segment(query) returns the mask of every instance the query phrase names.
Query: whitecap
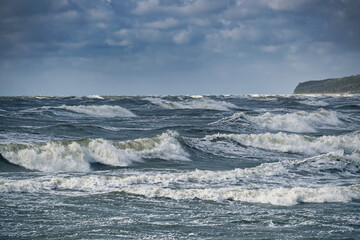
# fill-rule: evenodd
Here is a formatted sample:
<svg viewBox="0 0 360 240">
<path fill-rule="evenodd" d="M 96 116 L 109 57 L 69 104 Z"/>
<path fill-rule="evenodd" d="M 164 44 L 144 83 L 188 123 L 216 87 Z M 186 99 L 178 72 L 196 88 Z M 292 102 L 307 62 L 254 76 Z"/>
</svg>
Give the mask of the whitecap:
<svg viewBox="0 0 360 240">
<path fill-rule="evenodd" d="M 81 177 L 56 177 L 49 179 L 43 179 L 41 178 L 0 182 L 0 192 L 4 193 L 19 192 L 51 192 L 57 194 L 81 195 L 86 194 L 116 192 L 114 191 L 143 196 L 147 198 L 167 198 L 177 200 L 202 200 L 220 202 L 229 201 L 227 200 L 242 202 L 268 204 L 284 206 L 291 206 L 303 203 L 347 202 L 349 202 L 355 199 L 360 199 L 360 185 L 356 184 L 345 186 L 298 187 L 286 187 L 256 188 L 250 189 L 239 186 L 223 187 L 187 188 L 175 189 L 164 186 L 159 186 L 135 183 L 132 185 L 128 185 L 122 181 L 122 178 L 117 177 L 83 176 Z"/>
<path fill-rule="evenodd" d="M 332 170 L 337 169 L 341 171 L 348 170 L 359 163 L 359 156 L 348 156 L 341 153 L 331 153 L 302 160 L 288 161 L 273 163 L 265 163 L 253 168 L 222 171 L 197 170 L 187 172 L 165 173 L 129 173 L 132 175 L 112 176 L 93 175 L 76 177 L 54 177 L 43 179 L 42 178 L 12 181 L 0 180 L 0 192 L 40 192 L 57 191 L 57 194 L 87 194 L 112 192 L 116 191 L 139 195 L 149 198 L 162 197 L 178 200 L 188 200 L 197 199 L 223 202 L 227 200 L 289 206 L 305 202 L 310 203 L 339 202 L 346 202 L 360 198 L 360 185 L 356 183 L 345 186 L 338 186 L 339 182 L 335 178 L 332 185 L 323 185 L 314 183 L 314 177 L 307 182 L 302 178 L 297 178 L 293 181 L 293 185 L 288 185 L 296 171 L 302 177 L 304 169 L 315 175 L 322 176 L 318 171 L 326 169 Z M 351 164 L 344 169 L 343 164 Z"/>
<path fill-rule="evenodd" d="M 59 107 L 56 108 L 65 109 L 74 112 L 79 113 L 102 117 L 135 117 L 136 115 L 129 110 L 119 106 L 103 105 L 77 105 L 75 106 L 63 105 Z"/>
<path fill-rule="evenodd" d="M 234 141 L 245 146 L 278 151 L 283 152 L 302 153 L 310 155 L 332 152 L 339 150 L 344 150 L 348 152 L 360 152 L 360 130 L 355 132 L 338 136 L 329 136 L 313 137 L 305 135 L 293 134 L 280 132 L 275 134 L 271 133 L 257 134 L 221 134 L 207 135 L 202 141 L 219 141 L 223 140 L 228 141 Z"/>
<path fill-rule="evenodd" d="M 204 98 L 204 96 L 200 95 L 190 95 L 191 98 L 198 99 Z"/>
<path fill-rule="evenodd" d="M 308 100 L 299 101 L 300 103 L 311 106 L 316 106 L 320 107 L 330 105 L 326 102 L 321 100 L 313 99 L 306 99 Z"/>
<path fill-rule="evenodd" d="M 223 118 L 215 122 L 211 123 L 212 124 L 230 123 L 235 122 L 241 119 L 244 119 L 253 123 L 260 127 L 270 130 L 279 130 L 291 132 L 316 132 L 318 128 L 333 126 L 338 126 L 343 124 L 341 120 L 338 117 L 336 112 L 332 111 L 328 111 L 321 108 L 319 110 L 312 112 L 299 111 L 294 113 L 278 114 L 267 112 L 261 115 L 253 116 L 254 115 L 249 115 L 243 112 L 239 112 L 232 115 L 232 116 Z"/>
<path fill-rule="evenodd" d="M 120 142 L 113 141 L 102 139 L 90 139 L 74 141 L 55 141 L 39 144 L 0 144 L 0 152 L 5 159 L 14 164 L 33 170 L 48 172 L 91 171 L 90 162 L 97 162 L 113 166 L 128 166 L 135 162 L 143 161 L 143 159 L 158 158 L 166 160 L 174 160 L 185 161 L 189 160 L 188 155 L 183 149 L 177 139 L 178 134 L 170 131 L 151 138 L 138 139 Z"/>
<path fill-rule="evenodd" d="M 140 195 L 150 198 L 159 197 L 163 197 L 178 200 L 200 199 L 220 202 L 226 200 L 254 203 L 259 203 L 286 206 L 290 206 L 305 202 L 310 203 L 339 202 L 348 202 L 354 199 L 360 199 L 360 185 L 352 185 L 345 187 L 331 187 L 309 188 L 304 187 L 284 188 L 283 187 L 270 189 L 243 189 L 238 187 L 222 188 L 192 189 L 182 189 L 156 188 L 132 188 L 120 190 L 123 192 Z"/>
<path fill-rule="evenodd" d="M 173 101 L 165 100 L 161 98 L 148 97 L 144 99 L 152 103 L 166 109 L 206 109 L 211 110 L 226 111 L 230 111 L 230 109 L 235 109 L 238 107 L 233 104 L 228 102 L 222 101 L 216 101 L 205 97 L 188 99 L 184 101 Z"/>
<path fill-rule="evenodd" d="M 103 100 L 104 98 L 102 96 L 98 95 L 90 95 L 85 97 L 88 97 L 86 98 L 95 99 L 99 99 Z"/>
</svg>

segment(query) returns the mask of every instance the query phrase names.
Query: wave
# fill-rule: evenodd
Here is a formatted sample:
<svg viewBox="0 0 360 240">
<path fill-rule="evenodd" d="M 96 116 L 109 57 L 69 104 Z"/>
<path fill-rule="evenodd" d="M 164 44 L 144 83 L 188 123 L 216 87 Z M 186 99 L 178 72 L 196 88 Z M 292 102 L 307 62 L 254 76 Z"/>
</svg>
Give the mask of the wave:
<svg viewBox="0 0 360 240">
<path fill-rule="evenodd" d="M 275 100 L 276 100 L 278 96 L 282 96 L 281 95 L 271 94 L 249 94 L 245 95 L 246 97 L 247 98 L 260 99 Z M 285 94 L 284 96 L 286 96 Z"/>
<path fill-rule="evenodd" d="M 220 202 L 227 200 L 254 203 L 270 204 L 274 205 L 289 206 L 296 205 L 300 203 L 349 202 L 360 197 L 360 185 L 356 184 L 348 186 L 329 186 L 312 188 L 310 187 L 286 187 L 247 189 L 239 187 L 203 188 L 174 189 L 170 188 L 153 186 L 136 185 L 132 187 L 122 185 L 120 181 L 114 181 L 114 177 L 107 177 L 85 176 L 87 177 L 69 178 L 54 178 L 50 180 L 43 180 L 39 179 L 33 180 L 23 180 L 0 183 L 0 192 L 48 192 L 52 190 L 58 191 L 60 190 L 62 194 L 66 194 L 65 190 L 71 190 L 71 195 L 78 194 L 72 191 L 76 190 L 83 194 L 89 191 L 89 189 L 104 193 L 109 192 L 120 192 L 138 195 L 148 198 L 168 198 L 178 200 L 192 200 L 196 199 Z"/>
<path fill-rule="evenodd" d="M 190 95 L 189 97 L 196 99 L 200 99 L 205 97 L 202 95 Z"/>
<path fill-rule="evenodd" d="M 231 170 L 214 171 L 206 170 L 197 170 L 171 173 L 143 172 L 139 174 L 130 171 L 131 175 L 117 176 L 90 176 L 75 178 L 71 182 L 77 181 L 76 184 L 68 185 L 69 178 L 62 179 L 54 181 L 61 184 L 61 189 L 79 190 L 89 192 L 110 191 L 114 191 L 121 187 L 121 188 L 137 186 L 150 187 L 155 185 L 163 188 L 168 187 L 172 188 L 176 187 L 187 188 L 219 188 L 225 186 L 235 186 L 261 188 L 268 186 L 285 186 L 289 187 L 292 184 L 298 187 L 310 187 L 314 188 L 325 183 L 324 180 L 328 183 L 337 185 L 346 183 L 349 175 L 358 175 L 360 171 L 359 167 L 360 161 L 360 154 L 347 155 L 341 152 L 334 152 L 300 160 L 289 160 L 277 162 L 261 164 L 255 167 L 242 169 L 238 168 Z M 313 178 L 300 178 L 308 174 Z M 291 179 L 297 179 L 293 183 Z M 48 185 L 52 183 L 43 182 Z M 99 184 L 94 186 L 94 182 Z"/>
<path fill-rule="evenodd" d="M 311 98 L 301 101 L 299 101 L 299 103 L 311 106 L 316 106 L 320 107 L 330 105 L 326 102 L 321 100 L 316 99 L 312 99 Z"/>
<path fill-rule="evenodd" d="M 59 106 L 45 106 L 37 108 L 33 108 L 20 111 L 24 113 L 40 112 L 40 113 L 44 111 L 53 111 L 56 115 L 60 114 L 64 114 L 56 110 L 60 109 L 68 111 L 75 113 L 85 114 L 97 117 L 136 117 L 136 115 L 129 110 L 125 108 L 119 106 L 105 105 L 63 105 Z"/>
<path fill-rule="evenodd" d="M 193 97 L 184 101 L 179 102 L 166 100 L 160 98 L 148 97 L 144 99 L 154 104 L 166 109 L 204 109 L 211 110 L 226 111 L 230 111 L 230 109 L 235 109 L 238 107 L 237 106 L 231 103 L 223 101 L 217 101 L 203 97 Z"/>
<path fill-rule="evenodd" d="M 205 189 L 185 189 L 179 190 L 159 188 L 145 188 L 141 189 L 137 188 L 127 189 L 122 190 L 122 192 L 140 195 L 151 198 L 156 197 L 163 197 L 178 200 L 200 199 L 220 202 L 226 200 L 277 205 L 286 206 L 290 206 L 302 203 L 313 203 L 336 202 L 348 202 L 354 199 L 360 199 L 360 185 L 353 185 L 346 187 L 332 187 L 310 188 L 301 187 L 289 188 L 257 189 L 225 188 L 213 189 L 215 188 Z"/>
<path fill-rule="evenodd" d="M 270 133 L 258 134 L 216 134 L 207 136 L 198 143 L 204 142 L 203 144 L 209 145 L 208 142 L 227 141 L 234 141 L 244 146 L 277 151 L 284 152 L 301 153 L 311 155 L 331 152 L 339 150 L 344 150 L 347 152 L 353 152 L 360 153 L 360 131 L 338 136 L 329 136 L 313 137 L 305 135 L 293 134 L 280 132 L 275 134 Z"/>
<path fill-rule="evenodd" d="M 135 117 L 136 115 L 129 110 L 126 109 L 119 106 L 101 105 L 81 105 L 73 106 L 63 105 L 59 107 L 56 108 L 58 108 L 68 110 L 74 112 L 86 114 L 94 116 L 105 117 Z"/>
<path fill-rule="evenodd" d="M 76 176 L 42 177 L 20 180 L 9 181 L 5 179 L 0 179 L 0 192 L 4 193 L 19 192 L 44 192 L 53 194 L 66 194 L 75 195 L 120 192 L 139 195 L 149 198 L 159 197 L 180 200 L 191 200 L 196 199 L 222 202 L 227 200 L 288 206 L 304 203 L 343 202 L 348 202 L 354 199 L 360 199 L 360 186 L 354 177 L 359 175 L 360 154 L 347 155 L 342 152 L 335 152 L 301 160 L 286 161 L 271 163 L 265 163 L 252 168 L 219 171 L 199 170 L 169 173 L 139 172 L 134 171 L 124 172 L 119 176 L 94 175 L 82 176 Z M 138 145 L 134 148 L 144 149 L 144 145 Z M 134 142 L 123 142 L 133 146 Z M 349 174 L 354 174 L 350 179 Z M 312 177 L 307 178 L 307 174 Z"/>
<path fill-rule="evenodd" d="M 89 139 L 73 141 L 55 141 L 39 144 L 0 144 L 0 151 L 1 155 L 10 162 L 23 167 L 27 169 L 47 172 L 91 171 L 90 163 L 94 162 L 117 167 L 124 167 L 147 158 L 158 158 L 166 160 L 189 160 L 188 155 L 182 148 L 177 139 L 179 135 L 175 132 L 169 132 L 150 138 L 137 139 L 128 141 L 118 142 L 101 139 Z"/>
<path fill-rule="evenodd" d="M 90 96 L 86 96 L 86 98 L 93 99 L 99 99 L 103 100 L 104 98 L 102 96 L 98 95 L 88 95 Z"/>
<path fill-rule="evenodd" d="M 343 124 L 341 120 L 337 116 L 336 112 L 319 109 L 319 110 L 312 112 L 299 111 L 294 113 L 278 114 L 267 112 L 264 114 L 256 116 L 252 116 L 247 114 L 243 112 L 236 113 L 229 117 L 226 117 L 210 124 L 219 124 L 236 122 L 240 120 L 244 119 L 253 123 L 263 128 L 271 130 L 279 130 L 291 132 L 316 132 L 316 129 L 321 127 L 328 126 L 338 126 Z"/>
</svg>

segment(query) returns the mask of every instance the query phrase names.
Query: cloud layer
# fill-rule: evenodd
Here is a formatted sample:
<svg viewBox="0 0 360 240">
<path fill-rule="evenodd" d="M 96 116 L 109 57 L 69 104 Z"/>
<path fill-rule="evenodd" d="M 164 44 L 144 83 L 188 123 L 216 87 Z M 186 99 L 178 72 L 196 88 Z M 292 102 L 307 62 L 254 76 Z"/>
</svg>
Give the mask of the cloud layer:
<svg viewBox="0 0 360 240">
<path fill-rule="evenodd" d="M 84 94 L 91 92 L 103 94 L 190 93 L 203 93 L 290 92 L 299 80 L 346 75 L 357 73 L 360 56 L 360 17 L 358 13 L 360 9 L 360 2 L 355 0 L 292 0 L 179 0 L 173 1 L 151 0 L 126 0 L 122 1 L 98 0 L 87 1 L 83 0 L 35 1 L 12 0 L 3 2 L 0 11 L 0 80 L 3 84 L 2 95 L 23 94 Z M 70 92 L 66 86 L 60 87 L 59 81 L 75 85 Z M 34 89 L 30 83 L 42 84 L 42 88 Z M 116 93 L 111 86 L 122 87 Z M 86 82 L 87 88 L 81 88 Z"/>
</svg>

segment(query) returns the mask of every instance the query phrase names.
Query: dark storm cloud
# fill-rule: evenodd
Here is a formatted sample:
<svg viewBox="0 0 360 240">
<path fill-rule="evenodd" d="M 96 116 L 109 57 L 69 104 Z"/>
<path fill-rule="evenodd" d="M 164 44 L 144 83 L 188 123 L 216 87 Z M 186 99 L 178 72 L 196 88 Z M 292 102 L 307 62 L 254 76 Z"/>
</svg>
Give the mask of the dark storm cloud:
<svg viewBox="0 0 360 240">
<path fill-rule="evenodd" d="M 1 23 L 1 38 L 0 42 L 2 55 L 43 54 L 49 53 L 58 54 L 79 54 L 80 50 L 92 52 L 92 48 L 118 47 L 136 49 L 143 49 L 147 47 L 158 47 L 196 44 L 220 51 L 233 51 L 233 47 L 239 44 L 262 49 L 263 45 L 272 45 L 266 49 L 273 52 L 276 45 L 286 44 L 292 41 L 323 42 L 330 44 L 340 44 L 347 48 L 359 49 L 360 33 L 359 1 L 340 1 L 336 0 L 324 1 L 317 0 L 313 1 L 304 0 L 290 1 L 281 0 L 233 1 L 202 0 L 190 1 L 163 1 L 157 0 L 135 1 L 72 1 L 68 0 L 54 1 L 32 1 L 17 0 L 13 1 L 2 1 L 0 13 Z M 101 51 L 93 54 L 109 54 Z"/>
<path fill-rule="evenodd" d="M 324 71 L 337 74 L 356 71 L 356 62 L 360 57 L 360 2 L 356 0 L 179 0 L 172 1 L 155 0 L 0 0 L 0 79 L 17 79 L 29 75 L 30 70 L 33 77 L 48 79 L 52 74 L 66 73 L 69 79 L 73 76 L 89 76 L 91 72 L 104 79 L 121 76 L 125 79 L 156 79 L 163 82 L 173 79 L 196 78 L 202 83 L 206 80 L 214 82 L 208 85 L 216 86 L 217 78 L 236 80 L 235 76 L 239 75 L 245 78 L 263 78 L 258 71 L 264 71 L 264 76 L 273 76 L 273 79 L 279 79 L 277 67 L 288 71 L 287 77 L 295 71 L 299 74 L 306 72 L 315 73 L 319 76 L 327 76 Z M 22 71 L 17 71 L 20 66 Z"/>
<path fill-rule="evenodd" d="M 63 0 L 59 1 L 16 1 L 3 1 L 0 14 L 1 22 L 0 30 L 2 36 L 0 41 L 2 53 L 6 55 L 25 56 L 39 55 L 48 53 L 57 54 L 69 53 L 88 46 L 102 42 L 102 31 L 103 25 L 108 23 L 107 20 L 112 13 L 111 11 L 107 11 L 107 5 L 102 2 L 88 1 L 67 1 Z"/>
</svg>

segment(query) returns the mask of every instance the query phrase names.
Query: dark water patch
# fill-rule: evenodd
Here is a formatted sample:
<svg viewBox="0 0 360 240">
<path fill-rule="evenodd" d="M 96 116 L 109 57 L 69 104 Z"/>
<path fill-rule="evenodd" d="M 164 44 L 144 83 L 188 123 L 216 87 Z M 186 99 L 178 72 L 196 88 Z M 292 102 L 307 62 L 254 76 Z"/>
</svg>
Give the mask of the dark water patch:
<svg viewBox="0 0 360 240">
<path fill-rule="evenodd" d="M 31 170 L 24 168 L 18 165 L 12 163 L 7 160 L 0 154 L 0 172 L 31 172 Z"/>
<path fill-rule="evenodd" d="M 341 105 L 335 106 L 336 109 L 347 110 L 358 110 L 360 109 L 360 105 L 354 104 L 349 104 L 347 105 Z"/>
<path fill-rule="evenodd" d="M 90 167 L 92 171 L 104 171 L 109 170 L 120 169 L 124 167 L 120 167 L 109 165 L 108 165 L 98 162 L 93 162 L 95 163 L 90 163 Z"/>
</svg>

